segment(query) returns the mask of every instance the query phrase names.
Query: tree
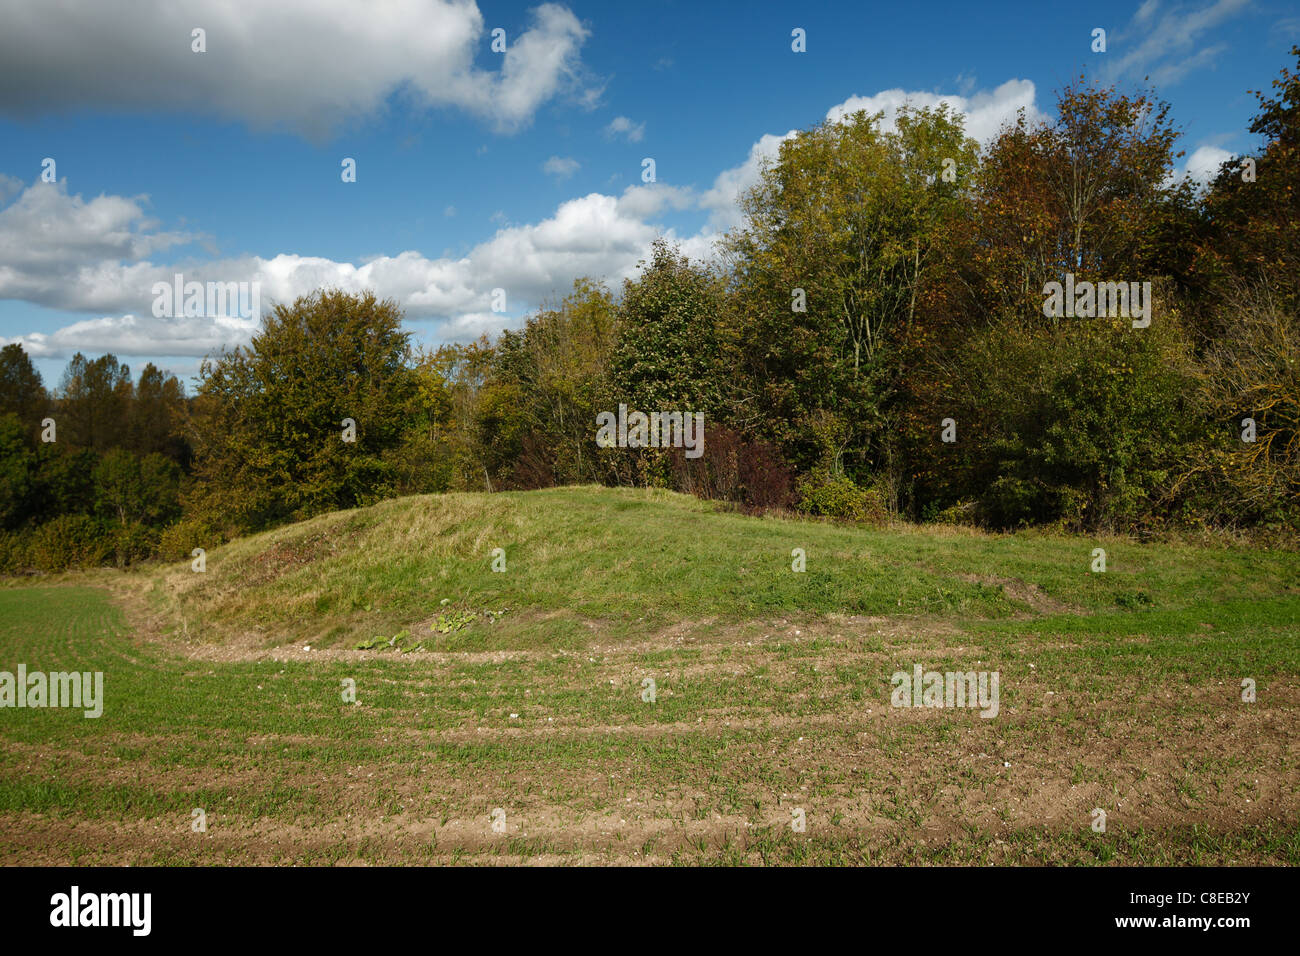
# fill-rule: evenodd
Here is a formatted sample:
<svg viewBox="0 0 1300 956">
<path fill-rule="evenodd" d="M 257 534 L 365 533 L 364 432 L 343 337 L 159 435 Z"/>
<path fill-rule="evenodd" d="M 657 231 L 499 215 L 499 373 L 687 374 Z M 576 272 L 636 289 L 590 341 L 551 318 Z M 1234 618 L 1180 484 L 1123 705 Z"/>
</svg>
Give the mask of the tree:
<svg viewBox="0 0 1300 956">
<path fill-rule="evenodd" d="M 1284 521 L 1300 523 L 1300 317 L 1293 306 L 1285 306 L 1262 281 L 1252 287 L 1240 286 L 1231 303 L 1231 321 L 1220 321 L 1224 333 L 1207 348 L 1200 387 L 1204 406 L 1223 441 L 1207 452 L 1188 455 L 1194 472 L 1207 475 L 1213 483 L 1216 515 L 1229 524 Z"/>
<path fill-rule="evenodd" d="M 14 529 L 24 523 L 29 515 L 29 500 L 36 457 L 28 442 L 26 424 L 13 412 L 0 412 L 0 529 Z"/>
<path fill-rule="evenodd" d="M 953 359 L 948 373 L 961 385 L 949 392 L 947 410 L 960 427 L 958 443 L 943 445 L 931 438 L 946 459 L 943 506 L 964 498 L 975 501 L 984 520 L 995 528 L 1061 522 L 1073 529 L 1131 529 L 1160 521 L 1187 450 L 1203 440 L 1204 424 L 1193 403 L 1195 375 L 1187 341 L 1173 312 L 1149 328 L 1134 331 L 1124 319 L 1085 319 L 1070 327 L 1026 328 L 1010 321 L 979 331 Z"/>
<path fill-rule="evenodd" d="M 1205 208 L 1212 228 L 1198 256 L 1197 267 L 1222 301 L 1237 297 L 1242 283 L 1252 286 L 1263 284 L 1279 306 L 1291 312 L 1300 307 L 1300 45 L 1290 51 L 1297 60 L 1296 73 L 1284 68 L 1272 83 L 1273 97 L 1256 90 L 1260 108 L 1249 129 L 1264 140 L 1251 157 L 1237 157 L 1224 163 L 1206 195 Z M 1254 174 L 1250 176 L 1246 160 L 1253 160 Z"/>
<path fill-rule="evenodd" d="M 457 463 L 457 451 L 452 440 L 452 388 L 441 353 L 441 349 L 431 351 L 418 346 L 411 369 L 413 384 L 403 416 L 406 426 L 400 443 L 384 456 L 393 469 L 398 494 L 419 494 L 443 492 L 450 488 Z"/>
<path fill-rule="evenodd" d="M 90 361 L 78 352 L 66 367 L 58 392 L 58 411 L 57 416 L 59 441 L 100 452 L 127 445 L 129 437 L 129 419 L 133 397 L 133 388 L 129 368 L 110 353 Z"/>
<path fill-rule="evenodd" d="M 986 317 L 1042 325 L 1042 286 L 1071 272 L 1081 279 L 1153 278 L 1161 272 L 1162 229 L 1169 215 L 1166 206 L 1177 201 L 1177 191 L 1165 185 L 1174 160 L 1173 145 L 1177 135 L 1168 118 L 1168 105 L 1148 96 L 1129 96 L 1084 85 L 1081 78 L 1058 93 L 1055 119 L 1031 125 L 1022 113 L 997 136 L 980 167 L 972 231 L 963 237 L 967 259 L 965 311 Z"/>
<path fill-rule="evenodd" d="M 162 526 L 180 515 L 178 499 L 180 474 L 178 466 L 163 455 L 153 453 L 142 459 L 123 449 L 111 449 L 96 465 L 93 472 L 96 509 L 102 517 L 116 522 L 121 527 L 132 525 Z"/>
<path fill-rule="evenodd" d="M 716 321 L 721 307 L 722 287 L 718 279 L 661 238 L 653 242 L 650 259 L 638 277 L 625 281 L 619 313 L 619 324 L 610 359 L 610 399 L 641 410 L 680 410 L 715 414 L 723 405 L 722 375 L 717 347 Z"/>
<path fill-rule="evenodd" d="M 0 414 L 11 413 L 17 416 L 23 427 L 26 435 L 33 439 L 40 428 L 40 421 L 45 415 L 48 405 L 48 398 L 40 376 L 20 344 L 11 343 L 0 349 Z"/>
<path fill-rule="evenodd" d="M 1114 88 L 1087 87 L 1081 78 L 1058 94 L 1056 122 L 1045 130 L 1045 172 L 1050 193 L 1061 218 L 1065 270 L 1099 275 L 1122 267 L 1141 270 L 1149 266 L 1152 252 L 1152 235 L 1147 214 L 1159 201 L 1173 164 L 1173 146 L 1178 134 L 1168 119 L 1169 105 L 1146 95 L 1132 96 L 1118 94 Z"/>
<path fill-rule="evenodd" d="M 379 301 L 370 290 L 356 296 L 340 291 L 323 291 L 274 308 L 248 348 L 237 348 L 202 364 L 196 410 L 196 475 L 205 512 L 246 531 L 377 500 L 394 493 L 395 471 L 384 455 L 399 444 L 404 426 L 403 416 L 416 381 L 407 365 L 409 335 L 401 331 L 401 313 L 391 300 Z"/>
<path fill-rule="evenodd" d="M 1159 362 L 1182 360 L 1184 329 L 1173 311 L 1164 272 L 1185 270 L 1187 260 L 1175 254 L 1192 220 L 1186 189 L 1167 185 L 1176 134 L 1168 118 L 1168 107 L 1148 95 L 1130 96 L 1083 85 L 1081 79 L 1058 93 L 1056 118 L 1031 124 L 1022 113 L 999 133 L 974 174 L 970 215 L 951 218 L 943 256 L 906 352 L 906 373 L 899 384 L 900 456 L 906 460 L 904 497 L 916 515 L 973 499 L 985 503 L 985 514 L 998 523 L 1120 520 L 1123 495 L 1156 496 L 1174 474 L 1167 447 L 1144 444 L 1124 400 L 1149 400 L 1153 423 L 1177 407 L 1188 415 L 1191 376 L 1185 367 L 1171 378 Z M 1063 280 L 1067 272 L 1080 281 L 1151 281 L 1162 309 L 1151 328 L 1110 337 L 1106 320 L 1048 318 L 1042 312 L 1044 283 Z M 937 440 L 941 421 L 956 420 L 962 439 L 952 445 Z M 1154 455 L 1150 468 L 1124 450 L 1129 441 Z M 1088 412 L 1084 396 L 1115 417 L 1100 420 Z M 1079 457 L 1077 469 L 1058 456 L 1066 449 Z M 1157 339 L 1162 344 L 1159 361 L 1145 361 Z M 1116 429 L 1114 447 L 1105 446 L 1104 428 Z M 1174 389 L 1165 397 L 1152 384 Z"/>
<path fill-rule="evenodd" d="M 555 307 L 544 307 L 527 320 L 521 332 L 503 332 L 494 351 L 493 373 L 482 394 L 478 424 L 480 444 L 500 482 L 513 487 L 533 487 L 593 480 L 597 475 L 593 442 L 595 414 L 610 400 L 608 375 L 616 340 L 620 314 L 607 287 L 586 279 L 577 279 L 571 292 Z"/>
<path fill-rule="evenodd" d="M 42 443 L 36 446 L 31 496 L 30 516 L 32 523 L 42 523 L 63 515 L 90 515 L 94 507 L 94 490 L 92 474 L 99 457 L 90 448 L 76 448 L 61 440 L 53 443 Z"/>
<path fill-rule="evenodd" d="M 142 371 L 134 392 L 134 400 L 130 415 L 129 444 L 132 450 L 141 455 L 156 453 L 165 455 L 183 466 L 188 465 L 190 450 L 185 435 L 187 408 L 183 384 L 173 375 L 168 375 L 150 363 Z"/>
<path fill-rule="evenodd" d="M 732 303 L 726 345 L 739 376 L 736 419 L 752 422 L 802 466 L 855 456 L 861 469 L 886 437 L 886 414 L 898 371 L 896 348 L 913 322 L 943 237 L 964 206 L 977 161 L 976 144 L 964 135 L 961 117 L 944 107 L 934 110 L 901 109 L 894 130 L 881 129 L 882 116 L 858 113 L 837 122 L 828 121 L 783 143 L 778 160 L 763 171 L 760 183 L 742 199 L 747 221 L 725 244 L 738 265 L 730 288 Z"/>
</svg>

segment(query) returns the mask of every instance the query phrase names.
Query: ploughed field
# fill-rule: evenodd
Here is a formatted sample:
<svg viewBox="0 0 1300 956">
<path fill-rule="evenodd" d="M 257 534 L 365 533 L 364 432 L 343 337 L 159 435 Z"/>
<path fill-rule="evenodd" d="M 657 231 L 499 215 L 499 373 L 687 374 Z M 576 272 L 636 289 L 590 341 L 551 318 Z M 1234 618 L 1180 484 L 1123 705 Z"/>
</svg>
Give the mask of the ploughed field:
<svg viewBox="0 0 1300 956">
<path fill-rule="evenodd" d="M 323 517 L 207 550 L 202 563 L 72 575 L 0 585 L 0 699 L 18 672 L 103 673 L 102 716 L 51 706 L 0 706 L 0 864 L 841 863 L 1300 864 L 1300 556 L 1295 551 L 905 526 L 873 530 L 727 513 L 693 498 L 660 492 L 582 487 L 523 493 L 405 498 Z M 961 707 L 948 673 L 973 694 Z"/>
</svg>

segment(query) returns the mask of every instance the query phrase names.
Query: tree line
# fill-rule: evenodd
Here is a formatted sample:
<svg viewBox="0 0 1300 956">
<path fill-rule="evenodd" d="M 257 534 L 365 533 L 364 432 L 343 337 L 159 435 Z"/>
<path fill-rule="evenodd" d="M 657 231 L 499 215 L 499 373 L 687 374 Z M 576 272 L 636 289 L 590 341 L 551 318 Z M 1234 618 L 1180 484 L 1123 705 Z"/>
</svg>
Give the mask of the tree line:
<svg viewBox="0 0 1300 956">
<path fill-rule="evenodd" d="M 1297 530 L 1300 514 L 1300 73 L 1284 68 L 1268 91 L 1257 91 L 1256 151 L 1225 163 L 1204 190 L 1173 176 L 1177 128 L 1155 92 L 1096 87 L 1079 78 L 1057 94 L 1054 115 L 1039 123 L 1020 115 L 981 150 L 949 108 L 901 108 L 892 127 L 865 113 L 822 123 L 788 140 L 742 200 L 744 222 L 721 239 L 716 262 L 693 262 L 663 239 L 617 292 L 590 278 L 499 336 L 429 349 L 413 345 L 395 302 L 328 289 L 273 308 L 250 345 L 205 359 L 194 396 L 151 365 L 135 381 L 115 357 L 75 358 L 50 394 L 17 344 L 0 351 L 0 570 L 11 571 L 182 556 L 240 534 L 401 494 L 534 488 L 581 482 L 668 487 L 755 511 L 781 509 L 856 521 L 894 516 L 1005 529 L 1030 526 L 1143 533 L 1178 528 Z M 704 455 L 688 459 L 679 448 L 600 447 L 595 418 L 622 405 L 642 411 L 676 410 L 705 414 Z M 1069 276 L 1069 283 L 1150 283 L 1149 324 L 1122 314 L 1078 315 L 1044 308 L 1045 289 Z M 57 441 L 42 441 L 42 420 L 57 424 Z"/>
</svg>

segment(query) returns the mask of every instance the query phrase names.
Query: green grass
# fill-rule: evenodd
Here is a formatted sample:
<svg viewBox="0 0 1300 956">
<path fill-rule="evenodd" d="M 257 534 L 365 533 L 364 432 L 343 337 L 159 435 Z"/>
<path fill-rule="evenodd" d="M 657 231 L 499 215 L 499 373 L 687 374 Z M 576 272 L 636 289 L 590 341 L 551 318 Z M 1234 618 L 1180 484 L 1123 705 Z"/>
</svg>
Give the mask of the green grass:
<svg viewBox="0 0 1300 956">
<path fill-rule="evenodd" d="M 323 517 L 211 550 L 205 574 L 192 573 L 187 563 L 158 578 L 155 595 L 189 634 L 221 640 L 233 629 L 266 634 L 269 644 L 300 639 L 345 646 L 406 630 L 444 650 L 585 646 L 594 620 L 604 641 L 638 639 L 684 619 L 714 625 L 775 616 L 802 618 L 830 615 L 922 615 L 957 620 L 1005 618 L 1031 608 L 1003 585 L 1035 586 L 1045 597 L 1094 614 L 1151 610 L 1177 611 L 1223 601 L 1245 601 L 1300 590 L 1300 567 L 1294 552 L 1263 552 L 1027 534 L 998 536 L 924 529 L 865 530 L 806 521 L 760 520 L 726 512 L 692 497 L 655 491 L 585 487 L 519 493 L 411 497 Z M 442 635 L 429 630 L 439 613 L 508 610 L 506 618 Z M 1107 573 L 1090 573 L 1094 546 L 1108 550 Z M 795 547 L 807 553 L 806 573 L 791 570 Z M 506 571 L 492 572 L 494 548 L 505 550 Z"/>
<path fill-rule="evenodd" d="M 922 527 L 870 530 L 737 516 L 680 495 L 584 488 L 517 494 L 410 498 L 322 518 L 209 550 L 206 574 L 177 566 L 65 577 L 53 585 L 0 588 L 0 669 L 104 671 L 105 716 L 91 721 L 70 710 L 0 710 L 0 862 L 163 863 L 518 862 L 1074 864 L 1300 862 L 1296 753 L 1300 619 L 1296 554 L 1029 534 L 997 536 Z M 1000 671 L 1001 715 L 986 721 L 972 711 L 890 709 L 891 673 L 924 668 Z M 352 650 L 358 640 L 420 629 L 439 651 Z M 428 630 L 440 614 L 510 609 L 446 634 Z M 1088 829 L 1094 806 L 1111 814 L 1108 834 Z M 1108 573 L 1088 572 L 1094 546 L 1107 548 Z M 789 830 L 791 807 L 807 809 L 808 832 Z M 791 548 L 807 549 L 808 573 L 790 571 Z M 191 809 L 207 810 L 208 833 L 190 831 Z M 508 832 L 490 830 L 492 808 L 507 810 Z M 1240 681 L 1255 680 L 1259 701 L 1242 703 Z M 492 548 L 506 549 L 507 571 L 491 571 Z M 343 702 L 343 681 L 355 681 L 359 705 Z M 644 678 L 656 681 L 656 702 L 641 700 Z"/>
</svg>

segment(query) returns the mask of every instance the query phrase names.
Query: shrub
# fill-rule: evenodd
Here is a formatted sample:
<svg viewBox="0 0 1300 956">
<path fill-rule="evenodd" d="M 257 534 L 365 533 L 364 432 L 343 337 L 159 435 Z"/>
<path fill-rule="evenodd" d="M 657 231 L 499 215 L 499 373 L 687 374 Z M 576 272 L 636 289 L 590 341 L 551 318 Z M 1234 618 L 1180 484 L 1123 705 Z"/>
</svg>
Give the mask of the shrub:
<svg viewBox="0 0 1300 956">
<path fill-rule="evenodd" d="M 7 574 L 18 574 L 31 569 L 32 565 L 30 554 L 30 532 L 12 532 L 0 531 L 0 573 Z"/>
<path fill-rule="evenodd" d="M 1242 287 L 1219 321 L 1225 331 L 1207 352 L 1199 390 L 1203 410 L 1214 423 L 1215 443 L 1195 462 L 1196 486 L 1193 507 L 1220 523 L 1300 524 L 1300 313 L 1283 307 L 1269 289 Z M 1244 418 L 1253 418 L 1257 432 L 1252 442 L 1242 441 Z"/>
<path fill-rule="evenodd" d="M 671 455 L 673 488 L 706 499 L 729 501 L 740 505 L 743 510 L 755 513 L 770 509 L 783 510 L 793 505 L 793 470 L 774 444 L 751 440 L 724 425 L 710 425 L 706 429 L 703 453 L 698 459 L 687 459 L 683 449 L 673 449 Z"/>
<path fill-rule="evenodd" d="M 943 509 L 933 508 L 927 516 L 927 520 L 939 524 L 974 526 L 978 523 L 978 509 L 974 502 L 965 499 Z"/>
<path fill-rule="evenodd" d="M 1170 496 L 1184 462 L 1205 440 L 1195 401 L 1196 368 L 1188 339 L 1175 309 L 1160 306 L 1150 328 L 1133 330 L 1129 319 L 1083 319 L 1056 326 L 1001 322 L 975 332 L 951 357 L 951 370 L 936 362 L 932 374 L 962 383 L 961 390 L 938 390 L 912 446 L 924 459 L 926 488 L 919 489 L 922 506 L 933 501 L 941 509 L 962 500 L 975 500 L 982 522 L 999 529 L 1053 523 L 1075 530 L 1106 528 L 1125 530 L 1156 526 L 1171 516 Z M 934 440 L 934 427 L 943 415 L 958 421 L 958 442 L 949 445 Z"/>
<path fill-rule="evenodd" d="M 123 567 L 140 562 L 156 555 L 159 541 L 159 534 L 158 530 L 139 523 L 131 523 L 115 528 L 112 533 L 112 544 L 115 560 L 118 567 Z"/>
<path fill-rule="evenodd" d="M 72 568 L 88 568 L 104 565 L 115 553 L 115 535 L 96 520 L 84 515 L 63 515 L 41 525 L 31 533 L 30 559 L 33 566 L 41 571 L 60 571 Z"/>
<path fill-rule="evenodd" d="M 229 539 L 205 517 L 191 515 L 176 522 L 162 531 L 158 538 L 157 552 L 166 561 L 177 561 L 190 558 L 195 547 L 210 549 Z"/>
<path fill-rule="evenodd" d="M 817 469 L 800 478 L 797 487 L 799 510 L 807 514 L 853 521 L 882 522 L 888 513 L 878 492 L 863 489 L 845 475 L 837 475 L 823 469 Z"/>
</svg>

